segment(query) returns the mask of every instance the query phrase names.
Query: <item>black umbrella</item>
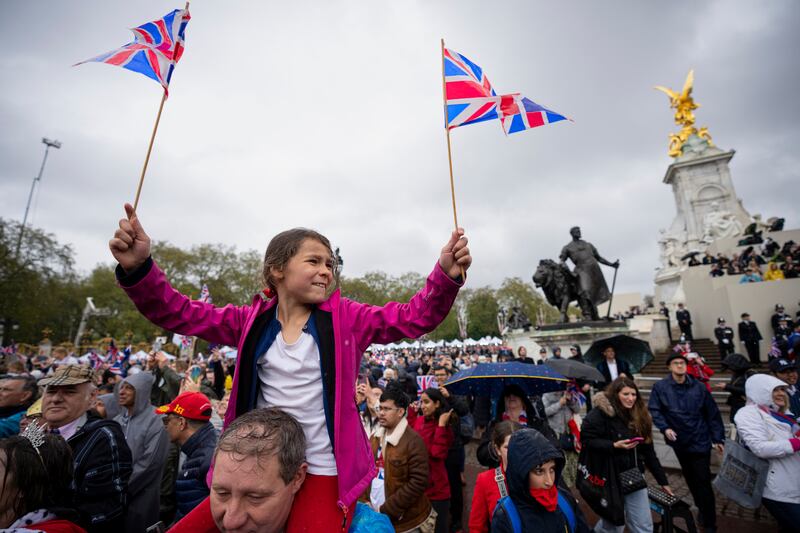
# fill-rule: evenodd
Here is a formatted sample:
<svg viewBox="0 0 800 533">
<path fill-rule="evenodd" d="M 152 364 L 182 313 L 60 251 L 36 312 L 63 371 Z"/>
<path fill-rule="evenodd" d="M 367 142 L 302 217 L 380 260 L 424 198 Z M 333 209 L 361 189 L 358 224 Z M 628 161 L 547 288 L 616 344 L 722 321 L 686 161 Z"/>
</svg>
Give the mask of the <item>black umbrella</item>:
<svg viewBox="0 0 800 533">
<path fill-rule="evenodd" d="M 629 363 L 632 373 L 638 373 L 643 367 L 654 359 L 652 351 L 648 343 L 644 341 L 625 335 L 617 335 L 612 337 L 599 340 L 593 343 L 589 349 L 584 355 L 586 362 L 592 365 L 596 365 L 605 359 L 602 353 L 607 347 L 611 346 L 614 350 L 617 358 L 624 360 Z"/>
<path fill-rule="evenodd" d="M 700 254 L 702 252 L 698 251 L 691 251 L 682 256 L 681 259 L 682 261 L 690 258 Z"/>
<path fill-rule="evenodd" d="M 587 381 L 603 381 L 604 377 L 596 368 L 584 363 L 570 359 L 557 359 L 553 358 L 545 362 L 545 366 L 548 366 L 560 374 L 568 378 L 579 379 Z"/>
<path fill-rule="evenodd" d="M 732 353 L 725 357 L 720 366 L 724 369 L 729 369 L 735 372 L 740 371 L 746 370 L 750 369 L 752 365 L 748 359 L 741 354 L 737 353 Z"/>
</svg>

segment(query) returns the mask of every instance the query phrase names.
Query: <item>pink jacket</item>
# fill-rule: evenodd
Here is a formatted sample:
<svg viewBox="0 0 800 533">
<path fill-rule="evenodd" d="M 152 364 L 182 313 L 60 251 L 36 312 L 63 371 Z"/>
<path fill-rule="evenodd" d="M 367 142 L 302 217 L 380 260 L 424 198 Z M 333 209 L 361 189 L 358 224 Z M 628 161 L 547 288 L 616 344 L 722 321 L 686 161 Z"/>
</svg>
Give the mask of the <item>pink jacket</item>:
<svg viewBox="0 0 800 533">
<path fill-rule="evenodd" d="M 406 304 L 391 302 L 381 307 L 358 303 L 340 296 L 339 289 L 318 306 L 320 311 L 331 313 L 335 360 L 334 452 L 338 472 L 339 504 L 346 512 L 377 474 L 368 440 L 360 421 L 354 397 L 355 385 L 362 355 L 370 344 L 394 342 L 406 337 L 415 338 L 432 330 L 444 319 L 452 306 L 461 285 L 446 274 L 437 263 L 422 289 Z M 241 371 L 240 363 L 246 338 L 256 318 L 275 305 L 278 298 L 267 299 L 261 292 L 254 297 L 251 305 L 218 307 L 191 299 L 172 288 L 163 273 L 154 262 L 146 274 L 131 285 L 122 287 L 141 313 L 156 325 L 179 334 L 197 336 L 209 342 L 238 347 L 239 352 L 230 400 L 224 421 L 225 428 L 236 416 L 237 394 Z"/>
</svg>

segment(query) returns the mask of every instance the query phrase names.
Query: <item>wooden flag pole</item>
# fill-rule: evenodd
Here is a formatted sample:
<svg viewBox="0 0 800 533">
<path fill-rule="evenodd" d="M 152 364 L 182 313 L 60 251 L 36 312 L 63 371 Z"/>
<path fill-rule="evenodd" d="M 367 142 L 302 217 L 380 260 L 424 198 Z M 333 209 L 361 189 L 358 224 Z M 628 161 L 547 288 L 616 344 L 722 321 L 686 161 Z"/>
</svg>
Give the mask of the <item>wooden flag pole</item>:
<svg viewBox="0 0 800 533">
<path fill-rule="evenodd" d="M 450 182 L 452 206 L 453 210 L 454 222 L 456 233 L 459 228 L 457 217 L 457 212 L 454 185 L 453 168 L 451 150 L 450 129 L 448 123 L 447 102 L 447 98 L 445 74 L 445 47 L 443 37 L 441 41 L 442 75 L 443 105 L 444 117 L 444 123 L 446 131 Z M 461 266 L 461 277 L 465 282 L 465 271 Z"/>
<path fill-rule="evenodd" d="M 167 92 L 165 88 L 162 98 L 155 123 L 151 136 L 149 145 L 137 189 L 134 204 L 133 206 L 135 212 L 137 209 L 144 178 L 146 173 L 154 141 L 162 112 L 167 96 Z"/>
<path fill-rule="evenodd" d="M 150 157 L 153 145 L 160 119 L 167 96 L 167 91 L 165 87 L 162 97 L 157 116 L 151 136 L 146 156 L 137 189 L 133 206 L 135 212 L 137 209 L 143 183 Z M 184 10 L 188 11 L 190 3 L 187 0 Z"/>
</svg>

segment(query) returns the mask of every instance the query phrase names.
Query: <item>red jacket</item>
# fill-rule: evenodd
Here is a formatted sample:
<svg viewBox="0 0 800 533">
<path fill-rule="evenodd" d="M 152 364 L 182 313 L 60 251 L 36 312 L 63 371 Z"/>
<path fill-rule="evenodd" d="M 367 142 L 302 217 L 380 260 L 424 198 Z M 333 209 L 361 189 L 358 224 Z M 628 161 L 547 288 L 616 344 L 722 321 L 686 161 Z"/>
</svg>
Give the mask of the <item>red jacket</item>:
<svg viewBox="0 0 800 533">
<path fill-rule="evenodd" d="M 500 498 L 500 492 L 495 477 L 495 469 L 490 469 L 481 473 L 477 477 L 474 489 L 469 520 L 469 533 L 488 533 L 494 510 Z"/>
<path fill-rule="evenodd" d="M 450 499 L 450 489 L 449 482 L 445 467 L 445 459 L 454 440 L 453 430 L 449 427 L 439 427 L 437 419 L 427 420 L 422 416 L 418 416 L 412 408 L 408 415 L 408 422 L 422 438 L 428 451 L 429 475 L 429 483 L 425 493 L 429 500 L 434 501 Z"/>
</svg>

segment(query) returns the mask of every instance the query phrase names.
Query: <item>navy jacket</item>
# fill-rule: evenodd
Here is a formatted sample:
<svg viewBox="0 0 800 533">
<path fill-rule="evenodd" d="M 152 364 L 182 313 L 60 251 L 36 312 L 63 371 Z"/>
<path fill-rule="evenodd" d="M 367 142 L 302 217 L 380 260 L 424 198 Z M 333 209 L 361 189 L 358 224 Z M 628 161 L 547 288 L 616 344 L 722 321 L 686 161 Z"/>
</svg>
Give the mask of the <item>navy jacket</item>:
<svg viewBox="0 0 800 533">
<path fill-rule="evenodd" d="M 513 434 L 509 442 L 508 457 L 508 468 L 506 475 L 509 495 L 518 512 L 522 526 L 522 533 L 563 533 L 568 531 L 566 518 L 559 508 L 552 512 L 548 511 L 532 497 L 529 491 L 529 473 L 534 467 L 555 459 L 557 483 L 565 464 L 564 456 L 549 440 L 533 429 L 524 429 Z M 499 504 L 495 509 L 491 524 L 491 533 L 513 533 L 513 526 L 504 508 Z M 575 533 L 589 533 L 589 529 L 575 499 L 566 489 L 558 489 L 571 505 L 576 521 Z"/>
<path fill-rule="evenodd" d="M 663 433 L 668 429 L 672 429 L 677 435 L 676 442 L 665 438 L 666 443 L 678 451 L 696 453 L 707 453 L 713 444 L 723 443 L 725 439 L 723 422 L 717 405 L 704 385 L 687 374 L 684 384 L 676 383 L 671 374 L 653 385 L 648 405 L 655 426 Z"/>
<path fill-rule="evenodd" d="M 620 375 L 624 374 L 633 380 L 633 373 L 632 373 L 628 362 L 619 358 L 616 358 L 616 363 L 619 376 Z M 605 384 L 607 385 L 613 381 L 611 377 L 607 361 L 604 359 L 595 367 L 604 375 Z"/>
<path fill-rule="evenodd" d="M 177 513 L 175 518 L 176 522 L 200 504 L 209 494 L 209 489 L 206 483 L 206 476 L 210 467 L 218 437 L 218 433 L 211 423 L 207 423 L 192 435 L 181 447 L 181 452 L 185 454 L 186 458 L 181 467 L 176 479 L 176 491 Z"/>
</svg>

